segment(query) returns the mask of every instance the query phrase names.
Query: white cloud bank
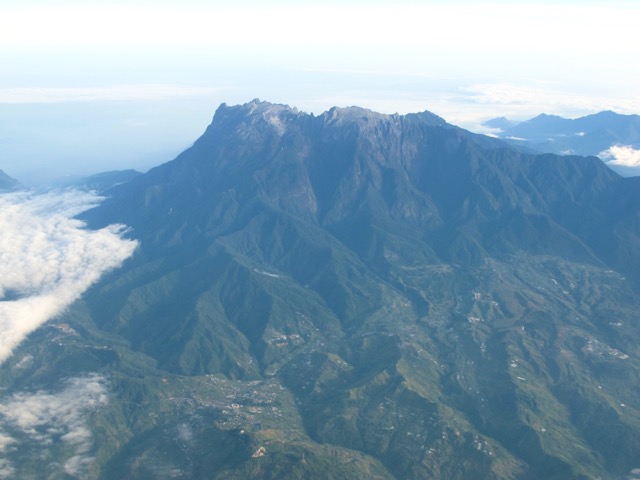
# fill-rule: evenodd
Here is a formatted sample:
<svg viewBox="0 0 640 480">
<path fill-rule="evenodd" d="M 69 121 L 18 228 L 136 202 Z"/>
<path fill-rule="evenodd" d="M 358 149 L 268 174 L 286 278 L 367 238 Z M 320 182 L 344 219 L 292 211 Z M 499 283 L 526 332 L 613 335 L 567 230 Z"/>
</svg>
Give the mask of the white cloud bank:
<svg viewBox="0 0 640 480">
<path fill-rule="evenodd" d="M 7 359 L 15 348 L 26 336 L 48 320 L 59 314 L 76 299 L 106 271 L 119 266 L 136 248 L 137 242 L 121 238 L 125 227 L 116 225 L 93 231 L 85 229 L 81 221 L 70 218 L 96 204 L 100 199 L 91 193 L 75 191 L 63 191 L 38 195 L 26 192 L 13 193 L 0 195 L 0 363 Z"/>
<path fill-rule="evenodd" d="M 615 145 L 600 153 L 599 156 L 606 162 L 612 165 L 631 167 L 640 167 L 640 150 L 637 150 L 630 146 Z"/>
<path fill-rule="evenodd" d="M 62 467 L 67 475 L 74 477 L 82 477 L 92 462 L 91 450 L 93 446 L 92 436 L 86 424 L 87 417 L 108 402 L 104 378 L 96 375 L 86 377 L 74 378 L 67 381 L 64 389 L 56 393 L 49 393 L 42 391 L 34 393 L 18 393 L 0 401 L 0 458 L 0 474 L 0 478 L 16 478 L 18 473 L 7 456 L 18 447 L 26 445 L 45 462 L 50 461 L 50 449 L 55 446 L 64 446 L 72 452 L 64 461 Z"/>
</svg>

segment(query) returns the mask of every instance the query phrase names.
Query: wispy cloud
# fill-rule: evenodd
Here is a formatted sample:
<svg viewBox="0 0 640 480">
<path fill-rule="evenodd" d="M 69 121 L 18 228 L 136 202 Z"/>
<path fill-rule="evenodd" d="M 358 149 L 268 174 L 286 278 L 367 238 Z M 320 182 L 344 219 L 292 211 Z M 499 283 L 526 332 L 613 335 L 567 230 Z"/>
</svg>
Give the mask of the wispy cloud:
<svg viewBox="0 0 640 480">
<path fill-rule="evenodd" d="M 502 112 L 509 109 L 511 114 L 518 115 L 519 112 L 529 112 L 533 109 L 539 113 L 575 112 L 579 114 L 590 113 L 605 110 L 613 110 L 619 113 L 633 113 L 640 110 L 640 98 L 624 98 L 606 97 L 576 93 L 564 90 L 561 86 L 546 83 L 540 86 L 530 85 L 520 85 L 509 83 L 489 83 L 472 85 L 464 89 L 460 100 L 487 106 L 494 106 Z"/>
<path fill-rule="evenodd" d="M 139 84 L 137 85 L 123 85 L 100 87 L 36 87 L 0 88 L 0 104 L 31 104 L 104 101 L 156 101 L 177 98 L 182 98 L 202 96 L 208 96 L 219 93 L 222 89 L 216 88 L 161 84 Z"/>
<path fill-rule="evenodd" d="M 104 378 L 97 375 L 85 377 L 69 379 L 61 391 L 52 393 L 41 391 L 34 393 L 17 393 L 0 401 L 0 451 L 6 458 L 0 462 L 0 478 L 6 478 L 19 473 L 6 457 L 17 448 L 25 447 L 34 452 L 38 453 L 38 457 L 46 459 L 48 450 L 57 445 L 65 446 L 71 453 L 64 461 L 63 468 L 65 473 L 74 477 L 82 476 L 94 460 L 90 453 L 93 446 L 92 436 L 87 424 L 87 417 L 93 412 L 107 404 L 108 401 Z"/>
<path fill-rule="evenodd" d="M 629 167 L 640 167 L 640 151 L 630 146 L 615 145 L 600 153 L 599 155 L 605 162 L 614 165 Z"/>
<path fill-rule="evenodd" d="M 570 118 L 575 118 L 606 110 L 611 110 L 623 114 L 632 114 L 640 111 L 640 97 L 628 96 L 623 97 L 605 96 L 588 90 L 576 91 L 573 85 L 565 85 L 557 82 L 531 81 L 521 82 L 478 83 L 459 87 L 458 92 L 446 96 L 438 102 L 438 113 L 452 123 L 477 132 L 487 133 L 492 131 L 481 124 L 485 121 L 496 116 L 503 116 L 515 120 L 526 120 L 543 113 L 554 114 Z"/>
<path fill-rule="evenodd" d="M 15 478 L 15 469 L 8 460 L 1 458 L 0 461 L 0 479 L 8 479 Z"/>
<path fill-rule="evenodd" d="M 0 479 L 9 479 L 15 477 L 15 469 L 12 464 L 8 459 L 4 458 L 7 451 L 15 445 L 16 441 L 10 436 L 0 431 Z"/>
<path fill-rule="evenodd" d="M 444 89 L 438 84 L 429 84 L 428 93 L 416 86 L 399 91 L 392 89 L 349 91 L 344 94 L 317 96 L 302 107 L 320 113 L 332 105 L 344 106 L 361 105 L 386 113 L 405 113 L 428 110 L 441 116 L 450 123 L 481 133 L 495 133 L 495 129 L 481 125 L 487 120 L 501 115 L 513 120 L 526 120 L 543 113 L 560 115 L 572 118 L 583 116 L 605 110 L 612 110 L 622 114 L 631 114 L 640 111 L 640 97 L 615 98 L 567 91 L 562 85 L 544 82 L 511 83 L 507 82 L 495 83 L 469 84 L 465 81 L 451 79 L 452 88 Z"/>
<path fill-rule="evenodd" d="M 81 222 L 70 217 L 96 204 L 100 199 L 88 192 L 66 191 L 39 195 L 23 192 L 0 195 L 0 363 L 10 356 L 14 348 L 30 333 L 46 321 L 59 314 L 76 299 L 107 270 L 117 267 L 132 254 L 137 245 L 135 241 L 122 239 L 124 227 L 115 225 L 95 231 L 87 230 Z"/>
</svg>

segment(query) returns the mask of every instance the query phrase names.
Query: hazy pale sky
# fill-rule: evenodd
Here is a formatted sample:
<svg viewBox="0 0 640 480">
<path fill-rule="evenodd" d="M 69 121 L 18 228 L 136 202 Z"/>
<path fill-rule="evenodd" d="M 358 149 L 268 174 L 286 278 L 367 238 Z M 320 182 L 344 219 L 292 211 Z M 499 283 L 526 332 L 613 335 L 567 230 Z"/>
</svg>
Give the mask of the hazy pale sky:
<svg viewBox="0 0 640 480">
<path fill-rule="evenodd" d="M 250 1 L 160 0 L 97 1 L 3 0 L 0 7 L 0 169 L 28 183 L 63 173 L 86 173 L 130 167 L 142 169 L 168 160 L 193 142 L 205 128 L 219 103 L 243 103 L 257 97 L 318 114 L 332 106 L 358 105 L 387 113 L 429 110 L 460 126 L 476 130 L 482 121 L 500 115 L 522 120 L 543 112 L 573 117 L 608 109 L 623 113 L 640 113 L 640 42 L 636 39 L 640 24 L 640 2 L 634 1 L 417 1 L 396 3 L 379 1 L 267 2 Z"/>
</svg>

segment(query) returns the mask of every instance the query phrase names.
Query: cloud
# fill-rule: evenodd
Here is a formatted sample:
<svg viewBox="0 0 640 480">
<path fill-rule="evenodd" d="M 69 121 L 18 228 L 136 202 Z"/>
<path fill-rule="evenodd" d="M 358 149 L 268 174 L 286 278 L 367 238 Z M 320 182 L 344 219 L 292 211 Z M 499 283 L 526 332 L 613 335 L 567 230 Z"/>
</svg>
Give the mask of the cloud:
<svg viewBox="0 0 640 480">
<path fill-rule="evenodd" d="M 178 427 L 178 432 L 177 439 L 181 442 L 186 443 L 190 443 L 193 439 L 193 433 L 189 425 L 185 424 L 180 424 Z"/>
<path fill-rule="evenodd" d="M 623 114 L 633 114 L 640 110 L 640 97 L 632 95 L 617 96 L 604 96 L 595 90 L 591 90 L 587 87 L 582 91 L 576 91 L 574 85 L 558 82 L 538 81 L 528 82 L 507 82 L 472 84 L 459 87 L 459 93 L 446 96 L 439 113 L 452 123 L 477 132 L 486 132 L 487 128 L 482 126 L 483 122 L 498 115 L 511 119 L 526 120 L 543 113 L 554 114 L 570 118 L 575 118 L 601 111 L 610 110 Z"/>
<path fill-rule="evenodd" d="M 81 222 L 71 217 L 96 204 L 100 199 L 91 193 L 75 191 L 39 193 L 22 192 L 0 195 L 0 363 L 10 356 L 14 348 L 29 334 L 43 323 L 59 314 L 76 299 L 105 272 L 118 266 L 131 255 L 137 246 L 136 241 L 122 239 L 123 226 L 114 225 L 95 231 L 86 230 Z"/>
<path fill-rule="evenodd" d="M 606 162 L 613 165 L 631 167 L 640 167 L 640 150 L 637 150 L 630 146 L 614 145 L 599 154 L 600 157 Z"/>
<path fill-rule="evenodd" d="M 57 453 L 56 460 L 64 460 L 63 468 L 66 474 L 76 477 L 82 476 L 94 459 L 90 454 L 93 444 L 92 435 L 87 426 L 87 418 L 94 412 L 108 403 L 104 377 L 92 375 L 86 377 L 74 378 L 66 381 L 63 390 L 53 393 L 39 391 L 35 393 L 17 393 L 0 401 L 0 452 L 4 453 L 5 459 L 13 450 L 26 448 L 39 453 L 38 457 L 45 461 L 52 454 L 51 449 L 63 446 L 63 452 L 71 451 L 67 458 L 59 458 Z M 7 459 L 0 461 L 0 478 L 6 478 L 15 474 L 15 469 Z M 11 437 L 4 432 L 11 432 Z"/>
<path fill-rule="evenodd" d="M 561 86 L 545 83 L 541 85 L 532 84 L 528 85 L 521 85 L 509 83 L 487 83 L 472 85 L 464 88 L 461 100 L 475 103 L 480 105 L 497 107 L 502 111 L 509 109 L 509 115 L 517 115 L 522 112 L 536 111 L 540 113 L 574 112 L 578 114 L 593 113 L 594 111 L 613 110 L 622 113 L 634 113 L 640 109 L 640 98 L 622 98 L 597 96 L 572 92 L 563 90 Z"/>
<path fill-rule="evenodd" d="M 363 90 L 349 90 L 342 88 L 341 94 L 310 96 L 295 104 L 304 110 L 320 113 L 334 105 L 341 106 L 359 105 L 390 114 L 397 112 L 402 114 L 419 111 L 428 110 L 442 117 L 448 122 L 475 132 L 496 134 L 497 130 L 483 126 L 484 122 L 497 116 L 504 116 L 513 120 L 527 120 L 542 113 L 555 114 L 565 117 L 574 118 L 605 110 L 612 110 L 622 114 L 632 114 L 640 111 L 640 97 L 603 97 L 586 90 L 580 94 L 566 89 L 559 83 L 532 81 L 523 82 L 473 83 L 461 78 L 451 78 L 445 86 L 438 80 L 432 81 L 426 77 L 420 84 L 404 84 L 401 89 L 380 85 Z"/>
<path fill-rule="evenodd" d="M 103 87 L 36 87 L 0 88 L 0 104 L 38 104 L 76 102 L 112 101 L 157 101 L 175 98 L 183 98 L 218 94 L 221 90 L 217 88 L 159 84 L 138 84 L 136 85 L 123 85 Z"/>
<path fill-rule="evenodd" d="M 15 470 L 11 465 L 6 459 L 0 459 L 0 479 L 8 479 L 15 478 Z"/>
</svg>

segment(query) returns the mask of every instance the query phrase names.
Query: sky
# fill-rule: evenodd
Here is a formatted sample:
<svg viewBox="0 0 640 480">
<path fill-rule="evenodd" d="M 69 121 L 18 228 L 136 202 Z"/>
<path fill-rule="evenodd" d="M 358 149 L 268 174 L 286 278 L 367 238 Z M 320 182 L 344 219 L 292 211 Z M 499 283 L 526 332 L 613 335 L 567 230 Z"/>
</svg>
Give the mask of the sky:
<svg viewBox="0 0 640 480">
<path fill-rule="evenodd" d="M 394 2 L 347 0 L 260 2 L 256 1 L 154 0 L 103 1 L 97 0 L 3 0 L 0 9 L 0 169 L 27 184 L 37 185 L 58 176 L 84 175 L 113 169 L 134 168 L 142 171 L 169 160 L 192 143 L 204 131 L 219 103 L 245 103 L 255 98 L 289 105 L 317 115 L 333 106 L 357 105 L 385 113 L 405 113 L 429 110 L 462 127 L 482 132 L 481 122 L 500 115 L 520 121 L 544 112 L 573 118 L 609 109 L 623 114 L 640 113 L 640 43 L 636 38 L 640 20 L 640 1 L 475 1 L 471 0 Z"/>
</svg>

